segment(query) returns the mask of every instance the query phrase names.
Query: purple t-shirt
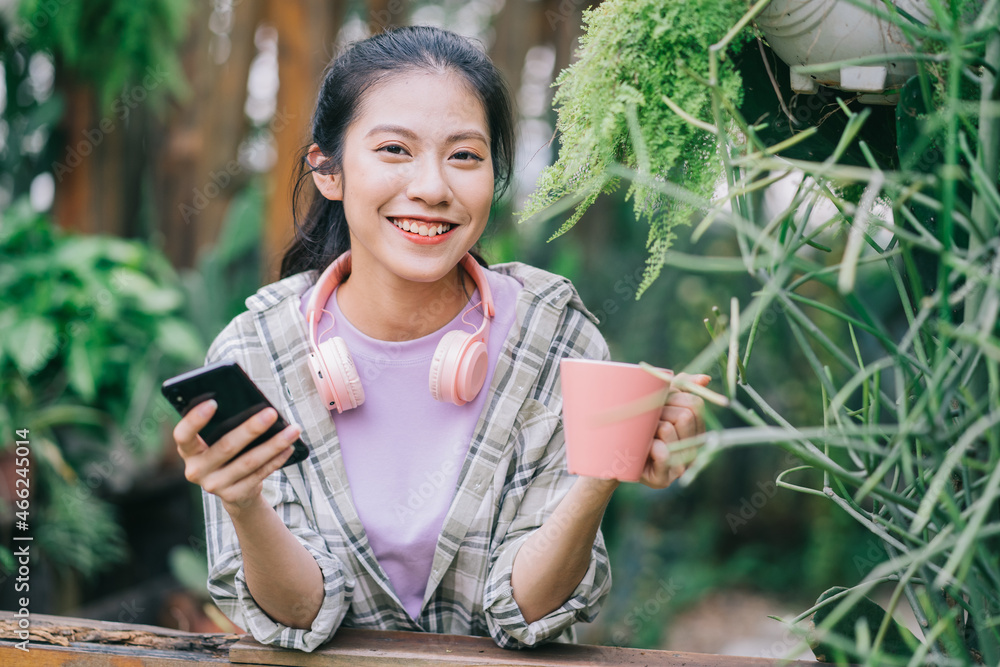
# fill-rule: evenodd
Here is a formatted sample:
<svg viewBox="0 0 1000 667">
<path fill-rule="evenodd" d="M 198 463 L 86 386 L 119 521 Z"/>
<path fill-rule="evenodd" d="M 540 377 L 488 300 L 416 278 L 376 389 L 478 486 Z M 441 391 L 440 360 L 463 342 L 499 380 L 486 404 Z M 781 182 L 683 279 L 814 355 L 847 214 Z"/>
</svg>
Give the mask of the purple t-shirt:
<svg viewBox="0 0 1000 667">
<path fill-rule="evenodd" d="M 414 620 L 419 617 L 436 547 L 476 425 L 483 410 L 497 359 L 515 318 L 516 297 L 522 285 L 510 276 L 486 270 L 496 309 L 487 344 L 489 364 L 484 386 L 474 400 L 461 407 L 432 399 L 429 389 L 430 364 L 437 346 L 446 333 L 455 329 L 473 333 L 483 321 L 483 311 L 477 307 L 462 319 L 469 307 L 480 302 L 478 288 L 458 317 L 441 329 L 420 339 L 398 342 L 376 340 L 356 329 L 338 309 L 336 289 L 324 308 L 334 314 L 336 325 L 330 330 L 330 314 L 323 313 L 317 329 L 318 342 L 333 336 L 342 336 L 351 352 L 366 396 L 363 405 L 339 414 L 332 410 L 352 497 L 373 550 L 407 612 Z M 304 316 L 313 287 L 302 296 L 300 309 Z"/>
</svg>

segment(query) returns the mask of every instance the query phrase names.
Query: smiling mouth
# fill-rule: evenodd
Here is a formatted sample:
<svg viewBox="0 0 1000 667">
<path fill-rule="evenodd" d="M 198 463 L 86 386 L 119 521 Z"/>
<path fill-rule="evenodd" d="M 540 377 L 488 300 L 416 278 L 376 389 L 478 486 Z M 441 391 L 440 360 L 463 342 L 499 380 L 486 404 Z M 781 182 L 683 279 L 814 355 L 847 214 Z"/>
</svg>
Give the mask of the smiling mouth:
<svg viewBox="0 0 1000 667">
<path fill-rule="evenodd" d="M 415 220 L 403 218 L 388 218 L 394 225 L 403 231 L 418 235 L 431 237 L 448 233 L 454 225 L 447 223 L 429 223 L 425 221 Z"/>
</svg>

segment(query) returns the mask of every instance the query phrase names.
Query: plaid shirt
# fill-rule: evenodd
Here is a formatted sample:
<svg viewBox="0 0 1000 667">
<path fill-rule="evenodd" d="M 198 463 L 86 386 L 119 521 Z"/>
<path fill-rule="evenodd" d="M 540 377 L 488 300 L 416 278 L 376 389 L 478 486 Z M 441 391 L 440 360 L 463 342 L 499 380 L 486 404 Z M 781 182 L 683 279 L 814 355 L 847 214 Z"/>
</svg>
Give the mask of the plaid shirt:
<svg viewBox="0 0 1000 667">
<path fill-rule="evenodd" d="M 522 648 L 550 641 L 576 642 L 574 623 L 593 621 L 611 585 L 608 557 L 600 531 L 593 547 L 590 565 L 580 584 L 561 607 L 528 625 L 512 595 L 511 572 L 517 550 L 553 511 L 575 480 L 566 470 L 558 364 L 562 357 L 609 358 L 607 345 L 568 279 L 513 261 L 492 267 L 524 284 L 518 295 L 516 319 L 505 342 L 437 545 L 419 619 L 409 617 L 372 550 L 352 500 L 334 424 L 308 373 L 308 328 L 299 311 L 300 297 L 317 277 L 315 272 L 300 273 L 264 287 L 245 301 L 249 310 L 236 317 L 212 343 L 206 362 L 235 359 L 288 421 L 301 424 L 310 458 L 271 474 L 264 482 L 264 495 L 294 535 L 315 558 L 322 572 L 325 596 L 311 629 L 295 629 L 275 622 L 256 604 L 247 587 L 237 535 L 219 497 L 203 492 L 209 568 L 208 589 L 221 611 L 260 642 L 312 652 L 342 626 L 492 637 L 500 647 Z"/>
</svg>

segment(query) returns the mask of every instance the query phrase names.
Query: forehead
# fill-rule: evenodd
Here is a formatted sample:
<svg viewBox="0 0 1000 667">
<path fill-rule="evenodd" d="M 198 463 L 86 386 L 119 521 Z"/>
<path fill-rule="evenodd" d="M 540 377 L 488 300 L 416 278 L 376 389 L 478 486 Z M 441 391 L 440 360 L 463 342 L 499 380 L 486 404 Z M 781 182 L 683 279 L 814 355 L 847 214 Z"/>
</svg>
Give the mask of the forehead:
<svg viewBox="0 0 1000 667">
<path fill-rule="evenodd" d="M 364 94 L 351 128 L 362 135 L 378 125 L 398 125 L 430 138 L 446 132 L 450 133 L 457 129 L 466 130 L 477 129 L 486 137 L 490 136 L 485 110 L 479 97 L 464 77 L 452 71 L 432 72 L 421 70 L 408 70 L 387 76 L 371 87 Z"/>
</svg>

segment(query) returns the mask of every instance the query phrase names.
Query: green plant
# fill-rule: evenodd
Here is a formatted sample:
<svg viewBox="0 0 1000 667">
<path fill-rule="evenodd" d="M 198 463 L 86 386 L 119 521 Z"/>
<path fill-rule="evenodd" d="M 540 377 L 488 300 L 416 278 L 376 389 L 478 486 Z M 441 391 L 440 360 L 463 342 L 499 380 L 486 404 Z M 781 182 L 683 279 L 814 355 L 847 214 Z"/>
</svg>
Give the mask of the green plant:
<svg viewBox="0 0 1000 667">
<path fill-rule="evenodd" d="M 10 42 L 27 42 L 33 49 L 47 51 L 95 85 L 103 112 L 126 113 L 125 105 L 130 107 L 147 96 L 159 100 L 165 99 L 164 91 L 179 95 L 187 90 L 177 52 L 186 30 L 190 4 L 189 0 L 146 0 L 140 3 L 118 0 L 89 1 L 69 0 L 23 0 L 18 6 L 18 18 L 7 37 Z M 133 93 L 118 109 L 112 105 L 116 97 L 125 93 L 127 87 L 141 85 L 147 88 L 141 98 Z M 163 91 L 156 90 L 161 82 L 166 84 Z"/>
<path fill-rule="evenodd" d="M 711 123 L 691 123 L 714 142 L 726 185 L 714 201 L 676 175 L 608 166 L 609 174 L 624 177 L 707 211 L 691 237 L 696 242 L 709 231 L 736 239 L 739 254 L 683 264 L 684 269 L 746 273 L 759 283 L 759 291 L 744 305 L 734 298 L 709 326 L 714 340 L 684 369 L 700 373 L 721 360 L 727 404 L 749 426 L 712 432 L 680 447 L 705 444 L 694 466 L 701 470 L 729 448 L 775 443 L 802 461 L 777 476 L 777 486 L 820 498 L 840 509 L 879 539 L 885 555 L 849 587 L 828 592 L 789 624 L 824 657 L 841 663 L 933 665 L 997 664 L 1000 659 L 1000 241 L 1000 87 L 1000 2 L 931 4 L 935 19 L 927 26 L 877 4 L 869 10 L 896 24 L 910 39 L 935 46 L 913 56 L 919 73 L 902 88 L 894 126 L 899 154 L 883 160 L 860 134 L 873 112 L 833 98 L 844 127 L 836 143 L 804 160 L 796 151 L 817 133 L 807 128 L 774 145 L 763 139 L 765 128 L 728 103 L 730 92 L 722 86 L 723 56 L 768 0 L 761 0 L 720 40 L 708 46 L 709 74 L 704 84 L 713 98 Z M 775 370 L 757 367 L 754 348 L 775 314 L 788 326 L 815 380 L 821 423 L 792 423 L 765 399 L 762 387 L 773 380 Z M 898 630 L 892 615 L 905 599 L 919 622 L 920 638 Z M 764 211 L 758 193 L 780 182 L 789 195 L 781 210 Z M 865 599 L 873 590 L 889 587 L 886 611 Z M 862 157 L 860 165 L 844 159 L 849 150 Z"/>
<path fill-rule="evenodd" d="M 720 71 L 714 99 L 704 82 L 709 77 L 706 45 L 719 41 L 744 10 L 739 0 L 701 0 L 683 3 L 666 3 L 653 0 L 611 0 L 583 13 L 585 29 L 576 63 L 559 75 L 554 103 L 560 106 L 557 126 L 562 144 L 557 162 L 544 171 L 531 197 L 519 215 L 522 221 L 543 213 L 547 218 L 572 205 L 576 209 L 553 236 L 569 231 L 601 193 L 615 190 L 621 177 L 609 168 L 620 164 L 654 180 L 660 188 L 645 180 L 633 180 L 627 195 L 633 198 L 635 217 L 648 220 L 650 228 L 647 244 L 649 259 L 637 297 L 658 277 L 666 253 L 675 239 L 675 227 L 688 223 L 696 208 L 689 199 L 672 201 L 664 191 L 665 179 L 676 179 L 704 199 L 710 197 L 723 171 L 711 138 L 702 128 L 711 122 L 713 102 L 737 106 L 741 98 L 740 76 L 733 67 Z"/>
<path fill-rule="evenodd" d="M 36 543 L 54 566 L 90 575 L 124 555 L 120 529 L 114 522 L 112 507 L 99 497 L 103 491 L 127 489 L 138 472 L 162 451 L 161 425 L 170 414 L 156 386 L 170 371 L 202 361 L 204 342 L 182 317 L 183 297 L 176 276 L 164 257 L 136 242 L 107 237 L 59 234 L 44 215 L 35 213 L 24 198 L 4 212 L 0 230 L 0 290 L 6 296 L 0 306 L 0 432 L 7 434 L 26 428 L 30 433 L 32 510 L 31 527 Z M 0 547 L 0 556 L 10 565 L 10 552 Z M 3 439 L 3 449 L 12 448 L 13 438 Z"/>
</svg>

